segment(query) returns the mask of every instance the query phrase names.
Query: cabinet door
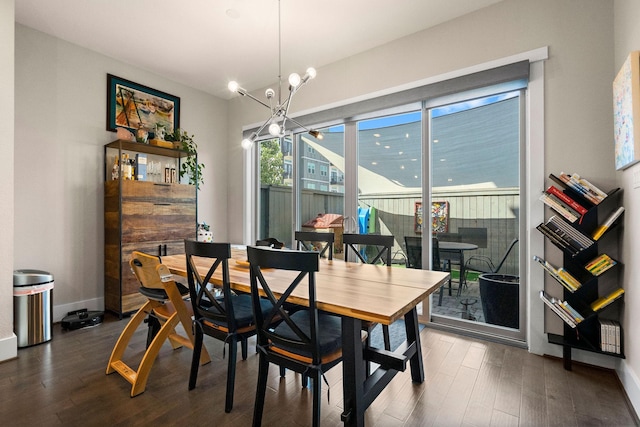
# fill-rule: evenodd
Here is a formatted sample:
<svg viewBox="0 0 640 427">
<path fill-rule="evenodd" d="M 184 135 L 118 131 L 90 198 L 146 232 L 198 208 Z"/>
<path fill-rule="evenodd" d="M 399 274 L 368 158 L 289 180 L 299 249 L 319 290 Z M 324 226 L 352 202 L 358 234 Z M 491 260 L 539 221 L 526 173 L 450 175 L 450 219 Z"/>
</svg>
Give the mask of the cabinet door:
<svg viewBox="0 0 640 427">
<path fill-rule="evenodd" d="M 184 253 L 184 239 L 192 239 L 196 237 L 196 212 L 195 187 L 190 185 L 172 184 L 159 184 L 147 182 L 124 181 L 122 187 L 122 232 L 121 241 L 122 245 L 121 258 L 122 277 L 121 286 L 123 312 L 131 311 L 139 308 L 138 293 L 139 284 L 128 265 L 132 251 L 139 251 L 159 256 Z M 125 302 L 131 300 L 129 304 Z"/>
</svg>

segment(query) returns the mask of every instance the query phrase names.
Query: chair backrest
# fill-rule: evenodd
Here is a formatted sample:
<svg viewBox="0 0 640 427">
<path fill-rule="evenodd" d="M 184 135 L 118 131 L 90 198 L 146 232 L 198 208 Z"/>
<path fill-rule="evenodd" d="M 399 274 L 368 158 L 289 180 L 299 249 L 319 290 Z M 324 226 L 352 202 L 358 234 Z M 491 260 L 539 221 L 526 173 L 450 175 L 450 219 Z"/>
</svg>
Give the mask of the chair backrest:
<svg viewBox="0 0 640 427">
<path fill-rule="evenodd" d="M 316 250 L 320 252 L 320 258 L 326 255 L 329 260 L 333 259 L 334 246 L 335 236 L 333 232 L 296 231 L 295 234 L 295 239 L 297 243 L 297 250 L 303 250 L 312 251 Z M 320 249 L 316 248 L 316 243 L 322 243 Z"/>
<path fill-rule="evenodd" d="M 442 270 L 442 266 L 441 261 L 439 250 L 439 241 L 437 237 L 432 237 L 432 269 L 435 270 L 440 271 Z"/>
<path fill-rule="evenodd" d="M 354 234 L 343 234 L 343 240 L 345 247 L 345 260 L 347 260 L 350 248 L 354 252 L 359 260 L 364 263 L 375 264 L 381 260 L 385 265 L 390 266 L 391 264 L 391 254 L 394 243 L 394 236 L 390 235 L 355 234 Z M 366 252 L 364 253 L 355 246 L 358 245 L 372 247 L 377 251 L 374 256 L 370 258 L 366 256 Z"/>
<path fill-rule="evenodd" d="M 284 247 L 284 243 L 279 241 L 275 238 L 269 237 L 270 238 L 261 239 L 257 240 L 255 245 L 258 246 L 264 246 L 271 247 L 276 249 L 280 249 Z"/>
<path fill-rule="evenodd" d="M 231 301 L 232 294 L 230 289 L 228 260 L 231 256 L 231 249 L 229 243 L 200 242 L 192 240 L 185 240 L 185 245 L 187 276 L 191 302 L 196 319 L 202 317 L 227 323 L 230 332 L 235 332 L 236 328 L 233 304 L 228 303 L 222 304 L 221 298 L 216 298 L 215 292 L 211 286 L 211 277 L 220 269 L 222 273 L 222 283 L 220 287 L 225 301 Z M 194 257 L 211 259 L 211 265 L 204 276 L 198 271 Z"/>
<path fill-rule="evenodd" d="M 443 232 L 441 233 L 437 233 L 436 237 L 441 241 L 446 242 L 462 242 L 462 237 L 459 233 L 455 233 Z"/>
<path fill-rule="evenodd" d="M 422 269 L 422 241 L 420 236 L 405 236 L 406 262 L 406 266 L 409 268 Z"/>
<path fill-rule="evenodd" d="M 471 243 L 476 245 L 480 248 L 487 248 L 488 236 L 488 232 L 487 228 L 475 227 L 459 227 L 458 232 L 461 242 L 467 243 Z"/>
<path fill-rule="evenodd" d="M 158 274 L 157 267 L 161 264 L 160 257 L 151 255 L 137 251 L 133 251 L 129 263 L 132 271 L 140 283 L 142 287 L 152 289 L 164 289 L 160 275 Z"/>
<path fill-rule="evenodd" d="M 304 353 L 310 354 L 314 364 L 320 364 L 321 360 L 320 349 L 320 344 L 318 340 L 318 313 L 316 302 L 315 274 L 319 269 L 319 254 L 315 252 L 291 250 L 275 250 L 271 248 L 250 246 L 246 248 L 250 266 L 251 290 L 257 333 L 258 346 L 266 352 L 271 344 L 281 347 L 292 348 Z M 309 318 L 309 331 L 308 335 L 291 319 L 285 305 L 297 287 L 307 285 L 309 304 L 308 312 Z M 281 286 L 278 290 L 279 298 L 272 290 L 272 285 L 263 274 L 263 269 L 277 269 L 298 272 L 284 290 Z M 271 324 L 275 319 L 280 319 L 288 325 L 292 333 L 286 336 L 277 334 Z M 265 315 L 260 308 L 260 289 L 274 307 Z M 277 279 L 278 285 L 282 284 L 283 279 L 281 275 Z"/>
<path fill-rule="evenodd" d="M 494 273 L 498 273 L 501 268 L 505 262 L 509 255 L 512 250 L 518 242 L 519 240 L 520 239 L 516 238 L 512 240 L 499 263 L 498 264 L 495 268 L 493 272 Z"/>
</svg>

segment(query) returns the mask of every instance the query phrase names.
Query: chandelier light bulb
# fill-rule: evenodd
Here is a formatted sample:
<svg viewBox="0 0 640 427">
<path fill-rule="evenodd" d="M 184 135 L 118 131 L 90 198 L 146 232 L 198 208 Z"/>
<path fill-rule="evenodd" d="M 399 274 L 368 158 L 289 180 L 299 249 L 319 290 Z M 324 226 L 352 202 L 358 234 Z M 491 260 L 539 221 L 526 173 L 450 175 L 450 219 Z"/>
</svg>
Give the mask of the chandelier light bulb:
<svg viewBox="0 0 640 427">
<path fill-rule="evenodd" d="M 228 89 L 232 92 L 234 93 L 238 91 L 239 85 L 236 81 L 230 81 L 228 84 Z"/>
<path fill-rule="evenodd" d="M 292 87 L 296 87 L 300 85 L 301 81 L 301 79 L 300 75 L 296 73 L 292 73 L 291 75 L 290 73 L 289 80 L 288 78 L 289 83 Z"/>
<path fill-rule="evenodd" d="M 275 91 L 271 88 L 269 88 L 265 90 L 265 95 L 267 99 L 272 99 L 275 95 Z"/>
<path fill-rule="evenodd" d="M 242 148 L 246 150 L 250 149 L 253 144 L 252 140 L 246 138 L 242 140 L 241 144 Z"/>
<path fill-rule="evenodd" d="M 306 71 L 306 73 L 310 79 L 314 79 L 315 78 L 317 74 L 316 70 L 312 67 L 309 67 Z"/>
<path fill-rule="evenodd" d="M 280 127 L 278 123 L 271 123 L 269 126 L 268 130 L 271 135 L 274 136 L 279 136 L 280 134 Z"/>
</svg>

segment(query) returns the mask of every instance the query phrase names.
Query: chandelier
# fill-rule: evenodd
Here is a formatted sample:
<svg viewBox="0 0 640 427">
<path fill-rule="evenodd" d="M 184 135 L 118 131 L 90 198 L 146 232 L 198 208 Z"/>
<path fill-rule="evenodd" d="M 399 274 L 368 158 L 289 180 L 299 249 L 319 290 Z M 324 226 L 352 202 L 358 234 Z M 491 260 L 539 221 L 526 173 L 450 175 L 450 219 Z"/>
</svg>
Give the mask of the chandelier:
<svg viewBox="0 0 640 427">
<path fill-rule="evenodd" d="M 228 87 L 230 91 L 250 98 L 269 109 L 271 114 L 263 124 L 247 138 L 243 139 L 242 146 L 245 149 L 249 149 L 260 136 L 262 131 L 266 128 L 271 136 L 280 138 L 285 137 L 287 120 L 304 129 L 312 136 L 318 139 L 322 139 L 322 135 L 319 131 L 309 129 L 297 121 L 288 116 L 289 108 L 293 97 L 298 90 L 302 87 L 310 80 L 316 77 L 316 70 L 310 67 L 302 77 L 297 73 L 290 74 L 288 80 L 289 85 L 288 89 L 289 91 L 288 95 L 284 101 L 282 99 L 282 83 L 281 70 L 282 66 L 281 23 L 280 0 L 278 0 L 278 50 L 279 60 L 277 104 L 275 99 L 276 93 L 273 89 L 269 88 L 265 91 L 265 96 L 269 102 L 267 103 L 255 97 L 249 93 L 235 81 L 229 82 Z"/>
</svg>

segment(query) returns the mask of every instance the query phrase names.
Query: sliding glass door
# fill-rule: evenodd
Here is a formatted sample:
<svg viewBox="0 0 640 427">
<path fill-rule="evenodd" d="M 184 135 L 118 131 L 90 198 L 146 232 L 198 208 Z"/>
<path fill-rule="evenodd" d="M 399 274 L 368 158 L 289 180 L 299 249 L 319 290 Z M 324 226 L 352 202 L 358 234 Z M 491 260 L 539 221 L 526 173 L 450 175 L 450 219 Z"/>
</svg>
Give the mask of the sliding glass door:
<svg viewBox="0 0 640 427">
<path fill-rule="evenodd" d="M 313 230 L 336 233 L 336 258 L 342 258 L 342 233 L 355 233 L 394 235 L 393 268 L 429 268 L 450 271 L 452 281 L 432 295 L 429 308 L 421 311 L 421 319 L 445 327 L 460 328 L 524 342 L 525 296 L 520 251 L 523 223 L 520 214 L 523 178 L 525 79 L 510 82 L 406 103 L 330 121 L 323 126 L 310 125 L 321 130 L 323 138 L 315 138 L 302 129 L 287 138 L 260 142 L 260 188 L 258 234 L 260 238 L 274 237 L 293 247 L 294 230 Z M 418 256 L 411 249 L 417 245 Z"/>
<path fill-rule="evenodd" d="M 433 222 L 433 236 L 437 245 L 441 267 L 451 271 L 452 282 L 432 297 L 432 318 L 433 322 L 514 338 L 524 338 L 521 328 L 524 317 L 524 287 L 519 280 L 521 273 L 519 252 L 521 183 L 522 117 L 522 92 L 515 91 L 433 106 L 427 109 L 429 134 L 431 199 Z"/>
</svg>

